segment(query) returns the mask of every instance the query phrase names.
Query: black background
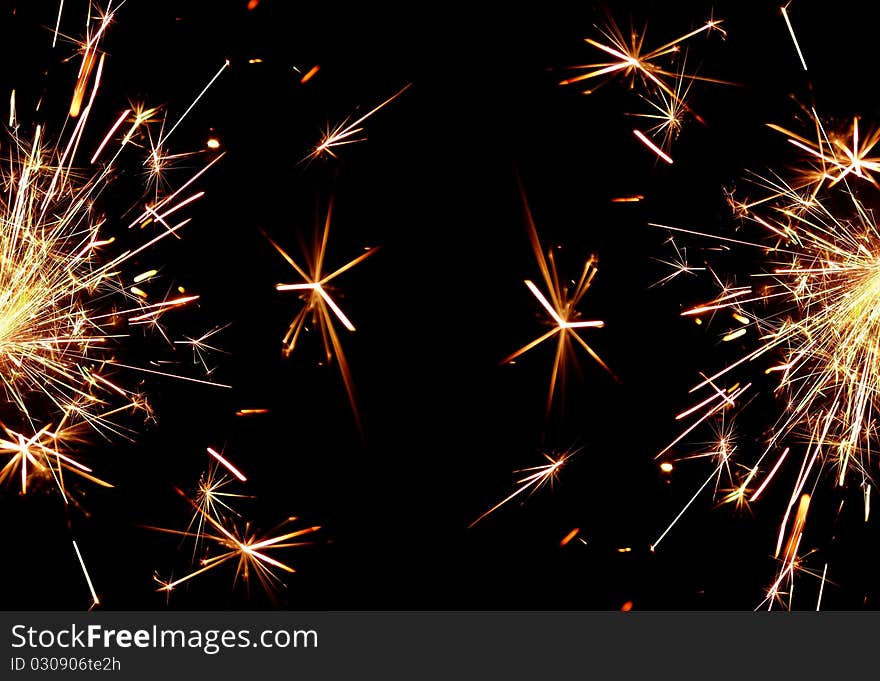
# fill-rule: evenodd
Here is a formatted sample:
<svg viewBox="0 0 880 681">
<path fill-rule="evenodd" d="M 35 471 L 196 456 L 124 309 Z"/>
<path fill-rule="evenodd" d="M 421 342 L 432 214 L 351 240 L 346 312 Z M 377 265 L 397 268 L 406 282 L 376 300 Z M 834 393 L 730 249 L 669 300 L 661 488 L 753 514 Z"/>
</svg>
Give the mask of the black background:
<svg viewBox="0 0 880 681">
<path fill-rule="evenodd" d="M 740 184 L 745 171 L 785 166 L 792 151 L 765 123 L 789 124 L 797 110 L 792 95 L 832 117 L 877 119 L 871 27 L 859 3 L 841 2 L 821 9 L 797 3 L 790 10 L 811 71 L 802 71 L 776 3 L 617 2 L 607 5 L 621 26 L 648 24 L 648 44 L 659 44 L 702 24 L 713 12 L 729 33 L 694 39 L 687 62 L 739 86 L 695 85 L 691 104 L 707 125 L 690 121 L 673 148 L 674 166 L 661 165 L 633 136 L 631 112 L 643 106 L 623 82 L 611 82 L 587 97 L 559 84 L 573 65 L 599 60 L 582 38 L 595 35 L 604 9 L 588 3 L 524 3 L 521 8 L 455 3 L 409 8 L 264 1 L 248 12 L 245 0 L 183 3 L 128 1 L 104 42 L 109 55 L 96 126 L 106 128 L 129 99 L 165 104 L 173 121 L 226 59 L 232 64 L 172 138 L 177 150 L 201 149 L 215 134 L 227 154 L 201 184 L 207 192 L 182 240 L 164 244 L 141 263 L 162 266 L 162 281 L 201 293 L 199 308 L 167 319 L 170 333 L 191 335 L 224 323 L 213 377 L 233 390 L 212 389 L 169 380 L 146 380 L 159 423 L 141 427 L 135 443 L 95 444 L 88 456 L 114 489 L 83 488 L 82 509 L 65 509 L 53 495 L 19 495 L 13 486 L 0 499 L 4 540 L 0 602 L 6 609 L 87 608 L 90 600 L 69 541 L 74 536 L 84 553 L 104 607 L 109 609 L 287 607 L 297 609 L 582 608 L 752 609 L 774 576 L 772 549 L 788 489 L 774 490 L 748 512 L 718 507 L 704 494 L 653 555 L 649 547 L 709 473 L 705 463 L 680 463 L 670 477 L 661 473 L 653 456 L 680 430 L 674 420 L 699 372 L 722 366 L 721 327 L 700 328 L 678 316 L 682 308 L 711 294 L 710 282 L 684 277 L 661 289 L 649 286 L 669 272 L 654 258 L 669 258 L 665 232 L 647 227 L 649 221 L 714 230 L 729 222 L 721 188 Z M 221 447 L 249 477 L 242 514 L 262 528 L 295 513 L 303 525 L 321 524 L 318 543 L 285 556 L 298 569 L 275 601 L 232 585 L 232 572 L 221 569 L 177 590 L 166 604 L 151 575 L 184 575 L 188 556 L 175 539 L 140 526 L 184 527 L 191 513 L 172 487 L 191 489 L 207 463 L 206 446 Z M 294 275 L 258 230 L 263 228 L 293 255 L 333 196 L 335 203 L 327 264 L 342 264 L 371 245 L 380 252 L 340 278 L 339 302 L 358 329 L 341 337 L 353 371 L 365 430 L 361 441 L 336 367 L 319 366 L 320 343 L 311 337 L 285 360 L 279 342 L 300 302 L 273 287 Z M 548 420 L 543 416 L 553 349 L 543 345 L 509 367 L 498 362 L 543 331 L 541 312 L 521 280 L 539 276 L 526 232 L 517 176 L 522 182 L 544 245 L 559 244 L 562 269 L 575 276 L 589 252 L 599 255 L 599 273 L 580 310 L 607 325 L 585 337 L 621 379 L 617 384 L 586 356 Z M 57 3 L 4 3 L 1 93 L 16 87 L 21 120 L 45 88 L 64 103 L 78 64 L 68 43 L 49 50 Z M 876 604 L 875 531 L 859 522 L 857 504 L 835 519 L 840 491 L 827 490 L 804 542 L 817 547 L 810 566 L 830 565 L 825 608 L 870 608 Z M 541 463 L 541 450 L 583 446 L 554 487 L 501 509 L 470 530 L 467 524 L 513 490 L 512 470 Z M 412 88 L 365 123 L 368 141 L 340 149 L 339 158 L 299 164 L 326 124 L 373 107 L 409 82 Z M 74 36 L 82 33 L 84 4 L 67 0 L 61 26 Z M 739 423 L 741 446 L 753 454 L 767 420 Z M 800 607 L 814 607 L 817 582 L 805 577 Z M 235 417 L 240 408 L 268 408 L 268 416 Z M 559 542 L 575 526 L 588 544 Z M 641 203 L 616 204 L 611 197 L 644 194 Z M 298 76 L 316 63 L 322 68 L 305 86 Z"/>
</svg>

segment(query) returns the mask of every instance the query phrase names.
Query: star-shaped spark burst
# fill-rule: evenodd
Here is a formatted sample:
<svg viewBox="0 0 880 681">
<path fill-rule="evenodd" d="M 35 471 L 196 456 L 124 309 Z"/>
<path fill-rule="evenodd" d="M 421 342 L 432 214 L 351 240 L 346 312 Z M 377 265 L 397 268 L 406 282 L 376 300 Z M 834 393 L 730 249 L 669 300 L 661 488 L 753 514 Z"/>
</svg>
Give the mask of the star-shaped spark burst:
<svg viewBox="0 0 880 681">
<path fill-rule="evenodd" d="M 72 473 L 106 487 L 113 486 L 93 476 L 91 469 L 73 458 L 61 452 L 57 440 L 56 433 L 51 432 L 51 426 L 45 426 L 29 436 L 2 426 L 7 436 L 0 439 L 0 455 L 7 455 L 11 457 L 0 471 L 0 483 L 10 480 L 18 473 L 22 494 L 27 494 L 29 481 L 35 478 L 51 478 L 65 497 L 63 477 L 65 471 Z"/>
<path fill-rule="evenodd" d="M 299 538 L 317 531 L 320 527 L 314 526 L 288 531 L 282 531 L 296 521 L 296 517 L 287 518 L 270 532 L 262 533 L 254 530 L 248 521 L 241 526 L 220 513 L 214 514 L 205 506 L 204 499 L 200 502 L 195 501 L 177 488 L 178 493 L 186 499 L 198 517 L 198 531 L 186 530 L 182 531 L 154 527 L 150 529 L 206 542 L 215 550 L 198 561 L 198 568 L 182 577 L 171 580 L 156 580 L 159 585 L 159 591 L 169 592 L 181 584 L 228 563 L 234 563 L 233 588 L 241 581 L 249 588 L 252 577 L 256 577 L 263 589 L 270 595 L 282 584 L 278 571 L 294 574 L 295 568 L 269 555 L 270 552 L 312 544 Z"/>
<path fill-rule="evenodd" d="M 212 345 L 208 342 L 211 338 L 220 333 L 230 326 L 230 324 L 225 325 L 216 327 L 197 338 L 188 336 L 184 336 L 184 340 L 174 341 L 174 345 L 187 345 L 192 348 L 193 358 L 193 363 L 201 365 L 207 376 L 214 372 L 214 368 L 207 365 L 207 356 L 212 352 L 228 354 L 226 351 Z"/>
<path fill-rule="evenodd" d="M 570 68 L 586 72 L 561 81 L 560 85 L 569 85 L 603 78 L 607 79 L 618 76 L 628 79 L 632 88 L 639 81 L 648 91 L 659 90 L 678 104 L 686 107 L 675 83 L 683 77 L 691 81 L 696 80 L 723 84 L 725 82 L 692 74 L 686 75 L 667 69 L 658 62 L 664 58 L 680 52 L 682 43 L 702 33 L 716 30 L 726 36 L 725 32 L 720 26 L 722 21 L 711 18 L 701 26 L 652 50 L 644 49 L 647 26 L 640 32 L 632 29 L 628 39 L 617 23 L 609 17 L 604 27 L 599 29 L 605 43 L 586 37 L 585 42 L 612 57 L 612 61 L 575 66 Z M 591 93 L 593 89 L 586 89 L 585 94 Z"/>
<path fill-rule="evenodd" d="M 579 329 L 604 327 L 604 320 L 580 320 L 580 313 L 576 308 L 586 294 L 597 272 L 595 255 L 586 260 L 582 273 L 572 288 L 563 283 L 558 273 L 552 250 L 548 250 L 545 258 L 534 220 L 523 191 L 521 191 L 531 243 L 549 296 L 549 300 L 531 280 L 525 280 L 525 284 L 548 314 L 552 325 L 551 329 L 504 359 L 501 364 L 510 363 L 530 350 L 555 336 L 557 340 L 555 356 L 551 373 L 546 413 L 549 413 L 558 381 L 564 374 L 569 361 L 576 361 L 573 343 L 577 343 L 617 381 L 617 378 L 608 366 L 578 333 Z"/>
<path fill-rule="evenodd" d="M 331 297 L 329 283 L 338 276 L 352 268 L 376 252 L 378 247 L 369 248 L 363 253 L 330 273 L 325 273 L 324 266 L 332 214 L 332 201 L 328 207 L 321 236 L 317 234 L 312 251 L 305 251 L 307 268 L 300 267 L 292 257 L 267 235 L 266 237 L 274 247 L 302 278 L 304 282 L 288 284 L 278 283 L 275 289 L 279 291 L 298 291 L 305 305 L 292 321 L 283 339 L 285 357 L 292 352 L 300 335 L 310 320 L 320 331 L 327 362 L 337 361 L 350 404 L 359 428 L 361 424 L 356 402 L 352 375 L 333 321 L 335 316 L 350 332 L 355 331 L 355 326 Z"/>
<path fill-rule="evenodd" d="M 650 113 L 635 113 L 631 116 L 647 119 L 654 123 L 647 131 L 653 137 L 659 140 L 659 146 L 650 141 L 642 131 L 634 129 L 634 134 L 661 159 L 672 162 L 671 153 L 672 143 L 678 138 L 690 110 L 685 101 L 689 94 L 693 81 L 685 72 L 686 63 L 685 59 L 679 72 L 671 86 L 673 94 L 668 94 L 664 89 L 657 89 L 653 95 L 641 95 L 642 99 L 649 104 L 652 110 Z"/>
<path fill-rule="evenodd" d="M 559 472 L 569 459 L 579 452 L 581 448 L 571 449 L 554 456 L 543 452 L 543 456 L 549 463 L 541 465 L 515 470 L 514 474 L 528 474 L 516 481 L 519 486 L 515 491 L 481 515 L 468 526 L 471 528 L 495 511 L 524 492 L 529 491 L 529 497 L 547 484 L 552 488 L 558 477 Z"/>
<path fill-rule="evenodd" d="M 712 17 L 699 27 L 654 49 L 645 48 L 647 25 L 639 32 L 633 27 L 627 36 L 613 18 L 609 16 L 604 25 L 598 27 L 601 39 L 585 38 L 585 42 L 600 51 L 612 60 L 569 67 L 581 73 L 562 80 L 559 85 L 583 84 L 588 86 L 582 93 L 589 94 L 602 84 L 615 78 L 627 80 L 630 88 L 651 105 L 653 112 L 634 115 L 657 122 L 646 133 L 638 128 L 632 130 L 635 137 L 656 156 L 669 164 L 674 163 L 670 153 L 671 144 L 677 137 L 688 114 L 701 123 L 705 122 L 686 102 L 691 87 L 695 81 L 728 85 L 732 83 L 687 72 L 686 57 L 682 59 L 681 67 L 673 70 L 672 61 L 682 52 L 682 44 L 697 36 L 717 31 L 723 36 L 727 34 L 721 27 L 722 20 L 717 20 Z"/>
</svg>

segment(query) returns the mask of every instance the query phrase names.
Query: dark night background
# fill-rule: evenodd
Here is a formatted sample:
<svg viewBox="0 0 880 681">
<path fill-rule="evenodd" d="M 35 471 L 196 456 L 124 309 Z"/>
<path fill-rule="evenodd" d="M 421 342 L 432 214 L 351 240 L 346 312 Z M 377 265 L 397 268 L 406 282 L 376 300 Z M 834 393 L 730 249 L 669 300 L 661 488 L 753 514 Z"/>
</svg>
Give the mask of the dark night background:
<svg viewBox="0 0 880 681">
<path fill-rule="evenodd" d="M 680 431 L 673 416 L 685 407 L 698 371 L 720 368 L 719 327 L 698 327 L 678 317 L 682 307 L 712 294 L 708 282 L 683 276 L 664 288 L 648 288 L 665 274 L 666 234 L 646 226 L 650 221 L 715 230 L 729 222 L 721 188 L 739 184 L 746 169 L 782 168 L 791 151 L 764 123 L 792 124 L 795 96 L 831 116 L 878 119 L 880 99 L 873 84 L 873 30 L 855 1 L 818 8 L 796 0 L 790 11 L 810 67 L 809 80 L 800 66 L 776 3 L 610 2 L 607 6 L 621 26 L 649 24 L 647 43 L 658 45 L 703 23 L 713 11 L 729 34 L 692 40 L 688 63 L 741 86 L 695 85 L 690 103 L 707 125 L 690 120 L 673 148 L 674 166 L 661 165 L 632 135 L 634 121 L 623 113 L 645 108 L 622 81 L 612 81 L 588 97 L 558 83 L 573 65 L 602 60 L 583 40 L 603 18 L 602 6 L 589 3 L 524 3 L 521 7 L 450 3 L 409 9 L 264 0 L 251 12 L 245 0 L 189 3 L 128 0 L 109 33 L 100 127 L 132 99 L 164 104 L 174 119 L 228 57 L 232 65 L 174 135 L 173 150 L 201 149 L 215 135 L 227 155 L 200 185 L 207 191 L 181 241 L 165 244 L 142 263 L 162 266 L 163 281 L 202 294 L 198 309 L 165 318 L 176 337 L 232 323 L 213 340 L 229 354 L 213 354 L 214 378 L 234 390 L 211 389 L 167 380 L 146 382 L 159 422 L 143 427 L 135 443 L 96 444 L 89 457 L 114 490 L 84 487 L 83 509 L 66 512 L 53 495 L 20 495 L 10 487 L 0 499 L 4 543 L 0 603 L 7 609 L 87 609 L 90 599 L 69 540 L 78 539 L 105 609 L 163 609 L 151 575 L 185 574 L 188 556 L 175 539 L 139 526 L 184 527 L 191 513 L 172 486 L 191 489 L 207 462 L 205 447 L 221 448 L 249 477 L 242 514 L 264 529 L 294 513 L 303 525 L 321 524 L 317 544 L 284 554 L 296 568 L 277 604 L 291 609 L 617 609 L 630 600 L 637 609 L 752 609 L 775 574 L 771 554 L 787 491 L 784 486 L 739 514 L 703 494 L 654 555 L 647 549 L 710 472 L 704 464 L 682 462 L 667 477 L 652 457 Z M 327 264 L 341 265 L 370 245 L 381 251 L 339 279 L 341 305 L 358 329 L 340 334 L 355 380 L 366 436 L 361 443 L 336 366 L 319 367 L 320 343 L 312 334 L 285 360 L 279 340 L 300 306 L 295 294 L 275 292 L 273 284 L 296 277 L 259 232 L 261 227 L 301 262 L 297 234 L 307 235 L 332 196 L 335 202 Z M 562 270 L 576 276 L 589 252 L 599 254 L 599 274 L 579 309 L 607 325 L 584 336 L 622 380 L 617 384 L 585 355 L 548 421 L 543 414 L 553 350 L 544 344 L 510 367 L 499 361 L 544 331 L 542 313 L 521 280 L 540 276 L 528 240 L 516 176 L 522 181 L 544 245 L 559 244 Z M 0 2 L 1 94 L 15 87 L 23 120 L 46 84 L 67 97 L 78 61 L 62 64 L 71 46 L 49 49 L 57 2 Z M 828 491 L 804 541 L 819 549 L 811 565 L 830 563 L 826 608 L 877 607 L 876 531 L 853 512 L 826 522 L 838 500 Z M 539 464 L 542 447 L 563 449 L 583 445 L 554 488 L 499 510 L 469 531 L 467 524 L 513 490 L 512 470 Z M 257 588 L 250 598 L 223 568 L 176 590 L 167 608 L 275 608 Z M 412 88 L 365 123 L 368 141 L 340 149 L 339 158 L 298 165 L 327 122 L 370 109 L 409 82 Z M 80 36 L 84 4 L 67 0 L 62 28 Z M 766 421 L 739 423 L 742 448 L 758 447 Z M 801 608 L 814 606 L 816 583 L 804 578 Z M 303 86 L 295 70 L 317 65 L 320 73 Z M 268 408 L 268 416 L 235 417 L 240 408 Z M 614 204 L 611 197 L 644 194 L 640 204 Z M 588 544 L 559 542 L 575 526 Z"/>
</svg>

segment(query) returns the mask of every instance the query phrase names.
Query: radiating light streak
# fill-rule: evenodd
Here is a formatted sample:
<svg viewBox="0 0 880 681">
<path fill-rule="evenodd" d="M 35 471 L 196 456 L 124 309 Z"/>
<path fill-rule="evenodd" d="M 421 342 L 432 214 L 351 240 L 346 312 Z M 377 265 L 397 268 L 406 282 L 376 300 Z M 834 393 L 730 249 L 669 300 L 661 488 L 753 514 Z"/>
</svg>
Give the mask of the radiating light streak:
<svg viewBox="0 0 880 681">
<path fill-rule="evenodd" d="M 410 82 L 390 97 L 354 121 L 350 122 L 350 116 L 332 128 L 328 125 L 320 141 L 301 162 L 311 160 L 325 154 L 336 159 L 335 147 L 366 141 L 366 137 L 360 135 L 365 130 L 360 126 L 373 115 L 396 99 L 412 86 Z"/>
<path fill-rule="evenodd" d="M 170 592 L 179 585 L 228 563 L 234 563 L 233 588 L 240 580 L 249 586 L 254 575 L 269 595 L 280 582 L 276 570 L 291 574 L 296 571 L 293 567 L 271 556 L 268 552 L 304 546 L 312 543 L 299 539 L 320 530 L 320 526 L 311 526 L 274 535 L 273 533 L 298 519 L 294 517 L 288 518 L 272 531 L 266 534 L 259 533 L 251 529 L 248 523 L 241 528 L 231 520 L 223 517 L 216 517 L 177 489 L 178 493 L 189 503 L 203 524 L 200 532 L 182 531 L 156 527 L 146 528 L 165 533 L 197 539 L 210 545 L 214 549 L 198 562 L 199 567 L 180 578 L 160 582 L 159 591 Z"/>
</svg>

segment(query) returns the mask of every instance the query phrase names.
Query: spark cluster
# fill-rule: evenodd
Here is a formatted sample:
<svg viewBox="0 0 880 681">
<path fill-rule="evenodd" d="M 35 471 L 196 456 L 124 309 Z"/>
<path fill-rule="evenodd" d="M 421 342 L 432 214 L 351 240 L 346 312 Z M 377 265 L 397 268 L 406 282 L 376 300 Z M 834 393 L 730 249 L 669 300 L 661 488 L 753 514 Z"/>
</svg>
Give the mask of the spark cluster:
<svg viewBox="0 0 880 681">
<path fill-rule="evenodd" d="M 613 372 L 578 332 L 583 329 L 604 327 L 604 320 L 582 320 L 578 306 L 587 293 L 598 271 L 596 255 L 587 257 L 580 275 L 571 287 L 558 272 L 552 248 L 545 253 L 539 238 L 536 225 L 523 191 L 521 191 L 526 217 L 529 237 L 548 296 L 530 279 L 523 282 L 549 316 L 551 329 L 502 360 L 502 364 L 508 364 L 544 342 L 556 337 L 556 349 L 551 371 L 546 411 L 549 415 L 558 387 L 567 370 L 576 360 L 575 343 L 613 377 Z"/>
</svg>

